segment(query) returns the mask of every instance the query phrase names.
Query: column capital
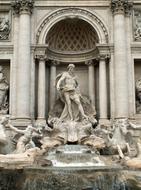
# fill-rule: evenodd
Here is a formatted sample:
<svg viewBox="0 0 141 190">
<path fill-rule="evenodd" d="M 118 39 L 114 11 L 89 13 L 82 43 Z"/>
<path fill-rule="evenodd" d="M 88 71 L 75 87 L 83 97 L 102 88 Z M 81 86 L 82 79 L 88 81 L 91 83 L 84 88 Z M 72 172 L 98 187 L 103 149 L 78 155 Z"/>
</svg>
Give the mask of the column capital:
<svg viewBox="0 0 141 190">
<path fill-rule="evenodd" d="M 60 62 L 56 60 L 51 60 L 51 65 L 56 66 L 60 64 Z"/>
<path fill-rule="evenodd" d="M 48 59 L 47 60 L 47 55 L 37 54 L 35 55 L 35 59 L 38 59 L 40 61 L 47 61 Z"/>
<path fill-rule="evenodd" d="M 11 2 L 11 6 L 13 10 L 13 14 L 16 15 L 18 15 L 20 10 L 20 2 L 17 0 Z"/>
<path fill-rule="evenodd" d="M 94 61 L 93 63 L 93 60 L 87 60 L 89 61 L 85 61 L 85 64 L 89 66 L 92 65 L 93 65 Z"/>
<path fill-rule="evenodd" d="M 32 12 L 34 1 L 35 0 L 16 0 L 12 1 L 11 5 L 14 11 L 14 13 L 19 14 L 20 13 L 21 14 L 26 13 L 27 14 L 31 14 Z"/>
<path fill-rule="evenodd" d="M 98 61 L 102 60 L 106 61 L 106 60 L 110 59 L 110 55 L 108 54 L 100 54 L 99 56 L 98 54 L 97 60 L 100 60 Z"/>
<path fill-rule="evenodd" d="M 35 0 L 20 0 L 20 14 L 24 13 L 28 13 L 31 14 L 32 12 L 34 1 Z"/>
<path fill-rule="evenodd" d="M 111 9 L 113 14 L 127 14 L 131 13 L 132 4 L 133 4 L 131 0 L 111 0 Z"/>
<path fill-rule="evenodd" d="M 34 54 L 34 58 L 40 60 L 44 61 L 43 60 L 45 61 L 49 59 L 47 59 L 46 48 L 42 47 L 37 47 L 36 49 L 35 47 Z"/>
</svg>

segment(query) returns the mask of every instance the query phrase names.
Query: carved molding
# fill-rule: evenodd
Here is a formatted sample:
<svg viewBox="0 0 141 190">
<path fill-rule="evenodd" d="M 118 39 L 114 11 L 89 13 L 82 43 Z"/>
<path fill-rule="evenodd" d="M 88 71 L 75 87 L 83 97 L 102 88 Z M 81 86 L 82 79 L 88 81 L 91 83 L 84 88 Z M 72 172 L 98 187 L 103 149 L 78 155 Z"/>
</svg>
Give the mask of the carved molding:
<svg viewBox="0 0 141 190">
<path fill-rule="evenodd" d="M 93 23 L 96 22 L 99 27 L 103 32 L 106 40 L 108 43 L 108 33 L 107 29 L 104 25 L 102 21 L 94 14 L 88 11 L 88 10 L 77 8 L 63 8 L 65 9 L 60 9 L 55 12 L 54 12 L 51 14 L 46 18 L 44 20 L 41 24 L 37 32 L 36 37 L 36 43 L 40 43 L 39 42 L 40 35 L 42 31 L 46 24 L 50 22 L 51 23 L 55 18 L 58 19 L 59 17 L 67 15 L 66 18 L 72 18 L 72 16 L 68 16 L 73 14 L 73 18 L 79 18 L 80 15 L 81 17 L 81 15 L 85 17 L 88 17 Z"/>
<path fill-rule="evenodd" d="M 130 15 L 132 10 L 133 3 L 131 1 L 127 0 L 111 0 L 111 7 L 112 11 L 114 14 L 121 13 L 125 13 L 126 15 Z"/>
<path fill-rule="evenodd" d="M 34 2 L 34 0 L 16 0 L 12 2 L 11 5 L 13 9 L 15 14 L 24 13 L 22 12 L 27 13 L 32 13 L 33 6 Z"/>
<path fill-rule="evenodd" d="M 98 54 L 98 50 L 96 49 L 91 51 L 85 52 L 77 52 L 77 54 L 63 53 L 53 51 L 49 49 L 47 49 L 47 53 L 48 59 L 52 60 L 56 60 L 62 62 L 70 62 L 71 59 L 71 62 L 81 62 L 89 60 L 94 59 L 96 58 Z"/>
</svg>

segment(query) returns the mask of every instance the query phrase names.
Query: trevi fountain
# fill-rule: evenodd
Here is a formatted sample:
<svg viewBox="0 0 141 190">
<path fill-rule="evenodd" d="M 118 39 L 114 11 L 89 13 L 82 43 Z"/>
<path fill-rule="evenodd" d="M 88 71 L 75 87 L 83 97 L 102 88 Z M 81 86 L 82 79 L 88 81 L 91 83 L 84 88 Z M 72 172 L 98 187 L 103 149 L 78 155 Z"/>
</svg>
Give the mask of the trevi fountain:
<svg viewBox="0 0 141 190">
<path fill-rule="evenodd" d="M 135 0 L 68 0 L 0 0 L 0 190 L 141 190 L 141 185 L 141 0 Z"/>
</svg>

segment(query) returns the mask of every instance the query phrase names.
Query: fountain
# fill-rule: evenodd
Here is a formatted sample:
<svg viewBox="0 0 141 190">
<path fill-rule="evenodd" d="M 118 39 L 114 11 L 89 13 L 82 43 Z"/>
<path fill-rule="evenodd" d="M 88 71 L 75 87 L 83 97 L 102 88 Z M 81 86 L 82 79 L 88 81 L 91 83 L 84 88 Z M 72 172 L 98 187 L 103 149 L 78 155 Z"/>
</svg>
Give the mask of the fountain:
<svg viewBox="0 0 141 190">
<path fill-rule="evenodd" d="M 132 129 L 140 129 L 141 127 L 133 124 L 127 119 L 118 119 L 108 126 L 99 125 L 95 117 L 96 113 L 88 98 L 84 97 L 80 92 L 79 85 L 73 71 L 75 67 L 73 64 L 69 64 L 67 72 L 62 73 L 57 76 L 56 85 L 60 98 L 55 103 L 54 108 L 50 112 L 47 124 L 40 124 L 38 123 L 36 127 L 30 125 L 25 129 L 18 129 L 12 125 L 9 118 L 5 118 L 1 119 L 1 127 L 3 130 L 4 137 L 0 136 L 0 142 L 6 143 L 6 137 L 4 133 L 4 128 L 7 128 L 16 134 L 15 139 L 16 143 L 15 150 L 9 154 L 0 154 L 0 190 L 4 189 L 13 190 L 61 190 L 116 190 L 136 190 L 141 189 L 141 145 L 140 141 L 136 142 L 132 135 Z"/>
</svg>

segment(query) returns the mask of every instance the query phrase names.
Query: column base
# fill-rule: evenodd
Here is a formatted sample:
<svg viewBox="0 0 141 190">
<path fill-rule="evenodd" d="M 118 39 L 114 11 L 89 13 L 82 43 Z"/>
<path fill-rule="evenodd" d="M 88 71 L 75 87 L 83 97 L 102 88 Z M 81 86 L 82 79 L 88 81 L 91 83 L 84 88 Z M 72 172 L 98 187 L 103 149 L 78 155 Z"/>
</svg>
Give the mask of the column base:
<svg viewBox="0 0 141 190">
<path fill-rule="evenodd" d="M 102 125 L 107 126 L 111 126 L 111 121 L 105 118 L 101 118 L 99 121 L 99 124 Z"/>
<path fill-rule="evenodd" d="M 3 116 L 4 117 L 10 118 L 10 115 L 8 114 L 0 114 L 0 120 Z"/>
<path fill-rule="evenodd" d="M 20 127 L 25 127 L 29 125 L 30 124 L 32 124 L 31 119 L 32 118 L 21 118 L 15 117 L 17 118 L 9 118 L 11 119 L 11 123 L 13 126 Z"/>
<path fill-rule="evenodd" d="M 46 119 L 44 118 L 38 118 L 36 121 L 37 126 L 38 124 L 42 125 L 46 125 Z"/>
</svg>

